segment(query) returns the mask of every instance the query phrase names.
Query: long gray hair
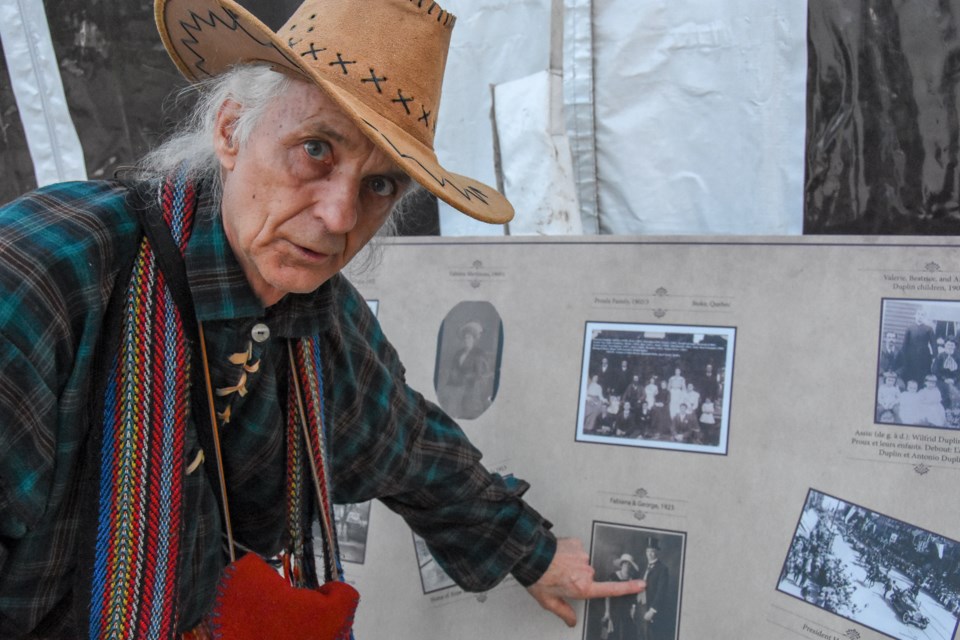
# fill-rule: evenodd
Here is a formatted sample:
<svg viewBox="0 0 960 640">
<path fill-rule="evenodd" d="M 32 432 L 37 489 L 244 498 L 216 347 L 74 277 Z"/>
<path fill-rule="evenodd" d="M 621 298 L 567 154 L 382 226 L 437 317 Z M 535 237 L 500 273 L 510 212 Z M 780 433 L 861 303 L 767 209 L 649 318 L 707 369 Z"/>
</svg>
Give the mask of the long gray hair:
<svg viewBox="0 0 960 640">
<path fill-rule="evenodd" d="M 232 100 L 241 106 L 233 134 L 239 146 L 243 148 L 266 110 L 275 100 L 282 99 L 297 80 L 262 63 L 237 65 L 215 77 L 195 83 L 181 92 L 180 99 L 196 92 L 196 101 L 191 111 L 165 141 L 144 156 L 131 171 L 133 178 L 148 180 L 162 179 L 181 167 L 185 168 L 189 177 L 195 180 L 202 180 L 214 190 L 215 197 L 219 199 L 222 186 L 219 161 L 215 152 L 214 137 L 217 115 L 225 101 Z M 394 235 L 398 219 L 406 208 L 404 204 L 416 189 L 409 189 L 397 203 L 392 214 L 377 235 Z"/>
</svg>

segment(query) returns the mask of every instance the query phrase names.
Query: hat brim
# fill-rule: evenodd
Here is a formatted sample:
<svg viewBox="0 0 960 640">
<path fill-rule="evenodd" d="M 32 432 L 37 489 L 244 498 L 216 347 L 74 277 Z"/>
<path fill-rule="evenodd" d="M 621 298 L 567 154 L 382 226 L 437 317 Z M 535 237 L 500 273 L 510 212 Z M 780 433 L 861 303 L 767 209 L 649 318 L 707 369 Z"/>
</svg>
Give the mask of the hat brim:
<svg viewBox="0 0 960 640">
<path fill-rule="evenodd" d="M 514 211 L 508 200 L 494 188 L 473 179 L 447 171 L 439 163 L 433 150 L 298 59 L 271 29 L 233 0 L 155 0 L 155 18 L 163 44 L 181 73 L 192 82 L 219 75 L 235 64 L 261 62 L 269 64 L 282 71 L 295 73 L 314 83 L 333 99 L 367 137 L 415 181 L 442 200 L 471 217 L 491 224 L 503 224 L 513 219 Z"/>
</svg>

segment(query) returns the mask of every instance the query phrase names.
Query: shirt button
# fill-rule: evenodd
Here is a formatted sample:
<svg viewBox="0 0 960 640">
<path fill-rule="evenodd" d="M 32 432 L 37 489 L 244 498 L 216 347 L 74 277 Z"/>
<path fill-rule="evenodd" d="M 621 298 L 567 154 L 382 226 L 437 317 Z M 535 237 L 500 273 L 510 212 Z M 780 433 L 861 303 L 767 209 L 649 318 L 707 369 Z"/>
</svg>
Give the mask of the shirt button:
<svg viewBox="0 0 960 640">
<path fill-rule="evenodd" d="M 265 323 L 258 323 L 251 329 L 251 335 L 253 340 L 258 343 L 261 343 L 267 340 L 270 336 L 270 329 Z"/>
</svg>

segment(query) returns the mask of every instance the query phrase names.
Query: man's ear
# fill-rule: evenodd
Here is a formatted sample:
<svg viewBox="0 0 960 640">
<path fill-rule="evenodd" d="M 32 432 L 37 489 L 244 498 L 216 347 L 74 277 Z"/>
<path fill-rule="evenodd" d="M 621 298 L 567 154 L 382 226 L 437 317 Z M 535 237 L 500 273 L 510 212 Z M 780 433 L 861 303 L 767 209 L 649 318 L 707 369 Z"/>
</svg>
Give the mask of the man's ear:
<svg viewBox="0 0 960 640">
<path fill-rule="evenodd" d="M 235 135 L 236 124 L 240 114 L 240 105 L 233 100 L 228 99 L 221 106 L 217 113 L 214 130 L 214 149 L 223 169 L 231 171 L 236 162 L 236 157 L 239 150 L 239 145 Z"/>
</svg>

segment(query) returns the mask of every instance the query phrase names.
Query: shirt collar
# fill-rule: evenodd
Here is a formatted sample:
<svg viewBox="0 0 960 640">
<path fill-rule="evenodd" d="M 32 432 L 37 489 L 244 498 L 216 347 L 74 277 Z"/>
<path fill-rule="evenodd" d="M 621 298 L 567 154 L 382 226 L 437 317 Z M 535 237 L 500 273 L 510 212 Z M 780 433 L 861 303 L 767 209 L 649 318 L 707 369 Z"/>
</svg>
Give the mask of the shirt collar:
<svg viewBox="0 0 960 640">
<path fill-rule="evenodd" d="M 289 294 L 266 310 L 248 282 L 227 240 L 220 215 L 219 202 L 214 199 L 209 189 L 201 189 L 192 232 L 185 255 L 185 262 L 188 280 L 198 320 L 202 322 L 251 318 L 266 318 L 274 335 L 282 337 L 299 337 L 316 334 L 329 324 L 332 305 L 333 280 L 342 276 L 337 275 L 314 292 L 307 294 Z"/>
</svg>

